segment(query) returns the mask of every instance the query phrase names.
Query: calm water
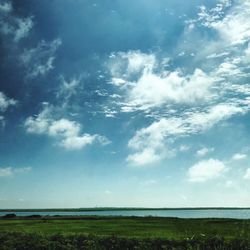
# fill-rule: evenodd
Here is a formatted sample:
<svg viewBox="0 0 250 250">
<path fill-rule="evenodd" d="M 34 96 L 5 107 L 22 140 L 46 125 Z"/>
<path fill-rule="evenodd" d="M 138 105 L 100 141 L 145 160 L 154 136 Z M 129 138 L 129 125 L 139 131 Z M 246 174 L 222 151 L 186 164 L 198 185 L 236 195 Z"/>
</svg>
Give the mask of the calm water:
<svg viewBox="0 0 250 250">
<path fill-rule="evenodd" d="M 15 212 L 16 215 L 21 216 L 25 216 L 36 215 L 38 214 L 43 216 L 47 215 L 52 216 L 58 215 L 65 216 L 81 216 L 88 215 L 111 216 L 138 216 L 143 217 L 147 216 L 166 217 L 192 218 L 227 218 L 246 219 L 250 219 L 250 209 L 235 210 L 233 209 L 224 209 L 226 210 L 220 209 L 216 210 L 212 209 L 192 210 L 188 210 L 182 209 L 184 210 L 136 210 L 130 211 L 126 210 L 112 211 L 99 211 L 77 212 L 63 212 L 59 211 L 57 212 L 38 212 L 40 211 L 32 212 Z M 0 217 L 6 214 L 10 212 L 0 212 Z"/>
</svg>

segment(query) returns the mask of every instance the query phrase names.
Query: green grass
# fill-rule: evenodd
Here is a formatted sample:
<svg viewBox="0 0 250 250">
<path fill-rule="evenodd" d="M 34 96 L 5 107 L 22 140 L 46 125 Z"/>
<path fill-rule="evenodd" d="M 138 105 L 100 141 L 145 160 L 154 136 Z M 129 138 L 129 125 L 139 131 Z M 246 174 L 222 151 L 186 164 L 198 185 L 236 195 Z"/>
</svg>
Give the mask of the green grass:
<svg viewBox="0 0 250 250">
<path fill-rule="evenodd" d="M 110 236 L 115 235 L 119 237 L 148 238 L 161 238 L 178 240 L 196 237 L 206 237 L 218 236 L 229 240 L 235 238 L 250 239 L 250 220 L 215 219 L 188 219 L 166 218 L 146 217 L 142 218 L 136 217 L 81 217 L 72 219 L 66 218 L 49 218 L 38 219 L 16 218 L 18 219 L 0 219 L 0 232 L 19 232 L 32 233 L 53 234 L 57 233 L 66 234 L 73 234 L 77 233 L 86 234 L 93 234 L 99 236 Z"/>
</svg>

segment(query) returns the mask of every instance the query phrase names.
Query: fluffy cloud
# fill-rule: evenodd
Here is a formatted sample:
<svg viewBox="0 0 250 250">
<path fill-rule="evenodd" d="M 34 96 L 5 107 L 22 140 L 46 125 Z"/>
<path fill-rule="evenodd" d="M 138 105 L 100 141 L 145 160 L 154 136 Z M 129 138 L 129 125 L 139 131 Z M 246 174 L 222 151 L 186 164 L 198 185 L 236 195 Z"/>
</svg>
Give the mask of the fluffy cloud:
<svg viewBox="0 0 250 250">
<path fill-rule="evenodd" d="M 13 99 L 9 98 L 2 92 L 0 92 L 0 111 L 2 112 L 4 112 L 11 106 L 17 105 L 15 104 L 18 102 Z"/>
<path fill-rule="evenodd" d="M 244 179 L 249 180 L 250 180 L 250 168 L 248 168 L 245 173 L 244 178 Z"/>
<path fill-rule="evenodd" d="M 156 66 L 156 58 L 154 54 L 150 54 L 142 53 L 142 52 L 138 50 L 139 51 L 133 51 L 113 53 L 110 57 L 109 68 L 111 71 L 112 76 L 119 81 L 120 81 L 120 83 L 125 82 L 125 80 L 115 77 L 125 76 L 123 77 L 130 78 L 131 76 L 135 76 L 139 73 L 146 69 L 151 70 Z"/>
<path fill-rule="evenodd" d="M 0 121 L 0 126 L 4 127 L 5 123 L 5 118 L 3 114 L 1 114 L 2 113 L 6 112 L 7 109 L 11 106 L 15 106 L 17 103 L 17 101 L 11 98 L 9 98 L 2 92 L 0 92 Z"/>
<path fill-rule="evenodd" d="M 76 150 L 80 149 L 86 146 L 86 145 L 90 145 L 95 141 L 96 137 L 96 135 L 93 135 L 85 134 L 81 136 L 76 136 L 66 137 L 66 138 L 62 140 L 61 145 L 62 146 L 66 149 L 73 150 L 75 149 Z"/>
<path fill-rule="evenodd" d="M 235 161 L 244 159 L 248 156 L 246 154 L 237 153 L 232 156 L 232 160 L 237 160 Z"/>
<path fill-rule="evenodd" d="M 144 119 L 152 121 L 150 126 L 138 129 L 128 143 L 130 153 L 127 158 L 128 163 L 141 166 L 154 163 L 175 154 L 177 150 L 174 143 L 184 137 L 202 133 L 220 123 L 237 115 L 244 115 L 250 111 L 250 85 L 245 81 L 249 75 L 249 60 L 250 24 L 249 20 L 250 0 L 245 1 L 241 0 L 233 2 L 226 0 L 220 0 L 212 9 L 202 6 L 196 20 L 187 21 L 187 26 L 177 51 L 173 58 L 169 58 L 156 52 L 145 53 L 138 50 L 113 53 L 109 59 L 110 80 L 116 92 L 111 94 L 120 96 L 110 101 L 110 105 L 104 110 L 112 110 L 115 114 L 135 112 L 144 115 Z M 197 156 L 204 156 L 213 150 L 205 148 L 197 151 Z M 181 68 L 179 66 L 180 56 L 190 61 Z M 204 34 L 209 31 L 208 39 Z M 198 42 L 194 41 L 195 36 Z"/>
<path fill-rule="evenodd" d="M 0 170 L 0 177 L 7 177 L 12 176 L 16 174 L 25 173 L 30 172 L 32 170 L 31 167 L 18 168 L 6 167 L 1 167 Z"/>
<path fill-rule="evenodd" d="M 212 127 L 216 124 L 222 121 L 227 119 L 236 114 L 244 114 L 244 109 L 230 104 L 221 104 L 213 107 L 204 112 L 187 113 L 181 117 L 162 118 L 158 121 L 154 122 L 149 126 L 145 128 L 138 130 L 132 139 L 128 142 L 128 147 L 135 152 L 128 156 L 127 160 L 133 164 L 138 165 L 144 165 L 151 164 L 157 161 L 166 157 L 174 155 L 173 148 L 173 142 L 178 138 L 189 136 L 194 134 L 201 133 Z M 170 151 L 170 144 L 172 149 Z"/>
<path fill-rule="evenodd" d="M 191 37 L 195 34 L 201 38 L 203 38 L 203 43 L 197 44 L 197 48 L 191 47 L 198 52 L 197 53 L 196 60 L 204 61 L 205 57 L 211 61 L 213 68 L 217 68 L 214 73 L 223 78 L 227 78 L 231 83 L 232 78 L 248 76 L 247 64 L 248 58 L 248 49 L 246 46 L 250 40 L 250 22 L 248 21 L 250 16 L 250 0 L 238 0 L 236 1 L 219 1 L 215 7 L 210 9 L 204 6 L 201 6 L 197 19 L 189 21 L 194 29 L 188 30 L 186 35 Z M 209 31 L 209 39 L 201 36 L 200 31 L 204 31 L 204 25 Z M 239 79 L 237 79 L 237 83 L 239 83 Z"/>
<path fill-rule="evenodd" d="M 77 123 L 77 122 L 66 120 L 68 119 L 61 119 L 51 122 L 51 123 L 48 128 L 48 131 L 49 135 L 53 136 L 57 136 L 70 137 L 79 134 L 80 130 L 80 124 Z"/>
<path fill-rule="evenodd" d="M 98 135 L 94 135 L 86 134 L 86 133 L 82 135 L 80 133 L 81 128 L 80 124 L 74 121 L 70 121 L 66 119 L 59 119 L 61 120 L 53 121 L 48 128 L 48 134 L 55 137 L 61 137 L 62 139 L 60 145 L 66 149 L 72 150 L 76 150 L 81 149 L 87 145 L 91 144 L 95 141 L 97 141 L 104 145 L 108 143 L 108 141 L 105 137 Z"/>
<path fill-rule="evenodd" d="M 81 126 L 78 122 L 69 120 L 64 118 L 58 119 L 54 119 L 52 113 L 52 108 L 47 105 L 40 114 L 35 117 L 28 117 L 25 122 L 24 125 L 28 133 L 37 134 L 46 134 L 51 137 L 53 137 L 59 140 L 59 145 L 64 148 L 70 150 L 79 150 L 86 146 L 95 143 L 93 142 L 97 142 L 102 145 L 106 145 L 111 142 L 105 137 L 97 134 L 92 135 L 85 133 L 81 135 Z"/>
<path fill-rule="evenodd" d="M 211 159 L 207 160 L 201 161 L 190 167 L 188 171 L 188 175 L 189 181 L 194 182 L 203 182 L 220 177 L 227 169 L 223 162 L 220 161 L 216 159 Z"/>
<path fill-rule="evenodd" d="M 198 157 L 202 157 L 208 154 L 209 153 L 213 152 L 214 150 L 214 148 L 210 148 L 204 147 L 200 149 L 196 152 L 196 154 Z"/>
<path fill-rule="evenodd" d="M 55 53 L 62 43 L 60 39 L 56 39 L 50 42 L 42 41 L 37 45 L 37 47 L 30 49 L 26 49 L 20 57 L 20 60 L 23 66 L 26 68 L 27 72 L 27 77 L 30 78 L 34 78 L 38 76 L 43 76 L 45 75 L 54 68 L 53 63 L 55 59 Z"/>
<path fill-rule="evenodd" d="M 152 54 L 145 54 L 139 51 L 130 51 L 126 53 L 118 53 L 118 55 L 122 54 L 122 56 L 117 56 L 116 60 L 110 65 L 110 70 L 113 77 L 112 80 L 113 84 L 121 88 L 126 89 L 126 98 L 127 106 L 131 106 L 140 109 L 147 109 L 153 107 L 158 107 L 164 104 L 171 103 L 194 103 L 200 100 L 204 101 L 212 98 L 214 94 L 211 91 L 211 87 L 216 81 L 216 79 L 208 75 L 200 69 L 198 68 L 191 74 L 184 75 L 180 70 L 170 72 L 165 70 L 159 70 L 165 60 L 157 61 L 156 56 Z M 125 58 L 128 61 L 124 61 Z"/>
<path fill-rule="evenodd" d="M 33 22 L 32 17 L 22 18 L 18 17 L 13 14 L 13 8 L 11 2 L 7 1 L 5 2 L 0 3 L 0 32 L 5 35 L 11 36 L 14 42 L 18 42 L 29 35 L 29 33 L 33 26 Z"/>
<path fill-rule="evenodd" d="M 239 55 L 241 54 L 245 46 L 250 40 L 250 22 L 248 21 L 250 16 L 250 0 L 239 0 L 235 1 L 220 1 L 215 7 L 210 9 L 204 6 L 200 6 L 200 11 L 197 19 L 189 21 L 190 26 L 198 28 L 202 26 L 207 28 L 211 30 L 216 33 L 216 40 L 212 41 L 203 41 L 203 48 L 206 42 L 205 51 L 213 51 L 207 58 L 213 59 L 217 59 L 220 57 L 229 59 L 228 63 L 224 64 L 226 71 L 228 68 L 228 72 L 230 75 L 233 73 L 229 71 L 231 67 L 233 72 L 238 72 L 234 65 L 229 62 L 233 60 L 230 56 L 238 57 L 235 52 Z"/>
<path fill-rule="evenodd" d="M 236 5 L 231 8 L 229 12 L 223 19 L 215 20 L 208 22 L 208 25 L 218 31 L 218 32 L 222 38 L 223 39 L 227 39 L 232 45 L 242 44 L 247 41 L 249 41 L 250 35 L 250 21 L 248 21 L 250 17 L 250 1 L 248 0 L 240 0 Z M 214 12 L 214 15 L 210 13 L 210 17 L 215 17 L 218 12 Z"/>
<path fill-rule="evenodd" d="M 50 107 L 45 107 L 43 111 L 35 117 L 28 117 L 25 122 L 25 127 L 28 133 L 41 134 L 46 133 L 49 127 L 49 125 L 51 121 L 51 119 L 49 118 L 51 110 Z"/>
<path fill-rule="evenodd" d="M 164 158 L 164 154 L 161 155 L 160 153 L 156 151 L 156 148 L 152 147 L 153 148 L 148 147 L 144 147 L 140 152 L 132 154 L 127 157 L 127 161 L 137 166 L 143 166 L 155 163 L 163 158 Z M 161 148 L 162 150 L 162 147 Z"/>
<path fill-rule="evenodd" d="M 9 13 L 11 12 L 13 8 L 12 9 L 12 4 L 10 2 L 6 1 L 7 2 L 1 2 L 0 5 L 0 13 L 2 14 L 6 13 L 4 14 Z"/>
<path fill-rule="evenodd" d="M 193 103 L 201 99 L 203 100 L 211 97 L 211 93 L 209 91 L 209 87 L 213 84 L 213 79 L 208 76 L 200 69 L 196 69 L 192 75 L 183 76 L 181 73 L 177 72 L 164 73 L 163 75 L 157 75 L 152 72 L 148 71 L 144 71 L 140 79 L 136 82 L 134 87 L 130 90 L 128 98 L 130 102 L 137 106 L 146 107 L 159 106 L 166 103 L 170 102 L 181 103 Z"/>
</svg>

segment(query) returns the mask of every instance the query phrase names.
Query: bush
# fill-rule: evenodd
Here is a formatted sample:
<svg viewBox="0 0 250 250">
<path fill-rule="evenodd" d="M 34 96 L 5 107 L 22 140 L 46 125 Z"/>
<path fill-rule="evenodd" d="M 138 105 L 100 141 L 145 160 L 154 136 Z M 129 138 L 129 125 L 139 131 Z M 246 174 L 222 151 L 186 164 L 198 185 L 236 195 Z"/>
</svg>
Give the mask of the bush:
<svg viewBox="0 0 250 250">
<path fill-rule="evenodd" d="M 15 218 L 16 216 L 16 214 L 12 213 L 8 213 L 10 214 L 7 214 L 1 217 L 7 219 Z"/>
<path fill-rule="evenodd" d="M 27 233 L 8 232 L 4 233 L 0 233 L 0 250 L 13 250 L 11 249 L 20 250 L 45 250 L 49 249 L 54 250 L 123 250 L 190 250 L 194 249 L 198 250 L 245 250 L 250 249 L 250 240 L 236 239 L 227 242 L 224 238 L 214 237 L 205 239 L 197 238 L 179 241 L 163 239 L 140 239 L 120 238 L 115 236 L 107 237 L 88 236 L 79 234 L 67 235 L 57 234 L 51 235 L 39 234 L 35 233 L 31 234 Z"/>
</svg>

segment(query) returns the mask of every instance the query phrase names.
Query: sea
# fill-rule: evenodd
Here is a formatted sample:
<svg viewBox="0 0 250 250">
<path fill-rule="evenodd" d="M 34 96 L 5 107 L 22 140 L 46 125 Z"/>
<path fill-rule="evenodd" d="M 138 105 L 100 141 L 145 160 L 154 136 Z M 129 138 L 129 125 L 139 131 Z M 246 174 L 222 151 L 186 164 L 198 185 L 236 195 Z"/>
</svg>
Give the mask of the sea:
<svg viewBox="0 0 250 250">
<path fill-rule="evenodd" d="M 18 216 L 30 216 L 34 215 L 49 216 L 105 216 L 126 216 L 147 217 L 151 216 L 156 217 L 167 217 L 190 218 L 221 218 L 244 219 L 250 219 L 250 209 L 223 209 L 181 209 L 153 210 L 155 209 L 149 210 L 135 210 L 137 209 L 131 210 L 126 210 L 118 209 L 120 210 L 90 211 L 40 211 L 38 210 L 30 212 L 26 211 L 11 211 L 13 212 L 5 211 L 1 211 L 0 216 L 3 216 L 9 213 L 14 213 Z"/>
</svg>

